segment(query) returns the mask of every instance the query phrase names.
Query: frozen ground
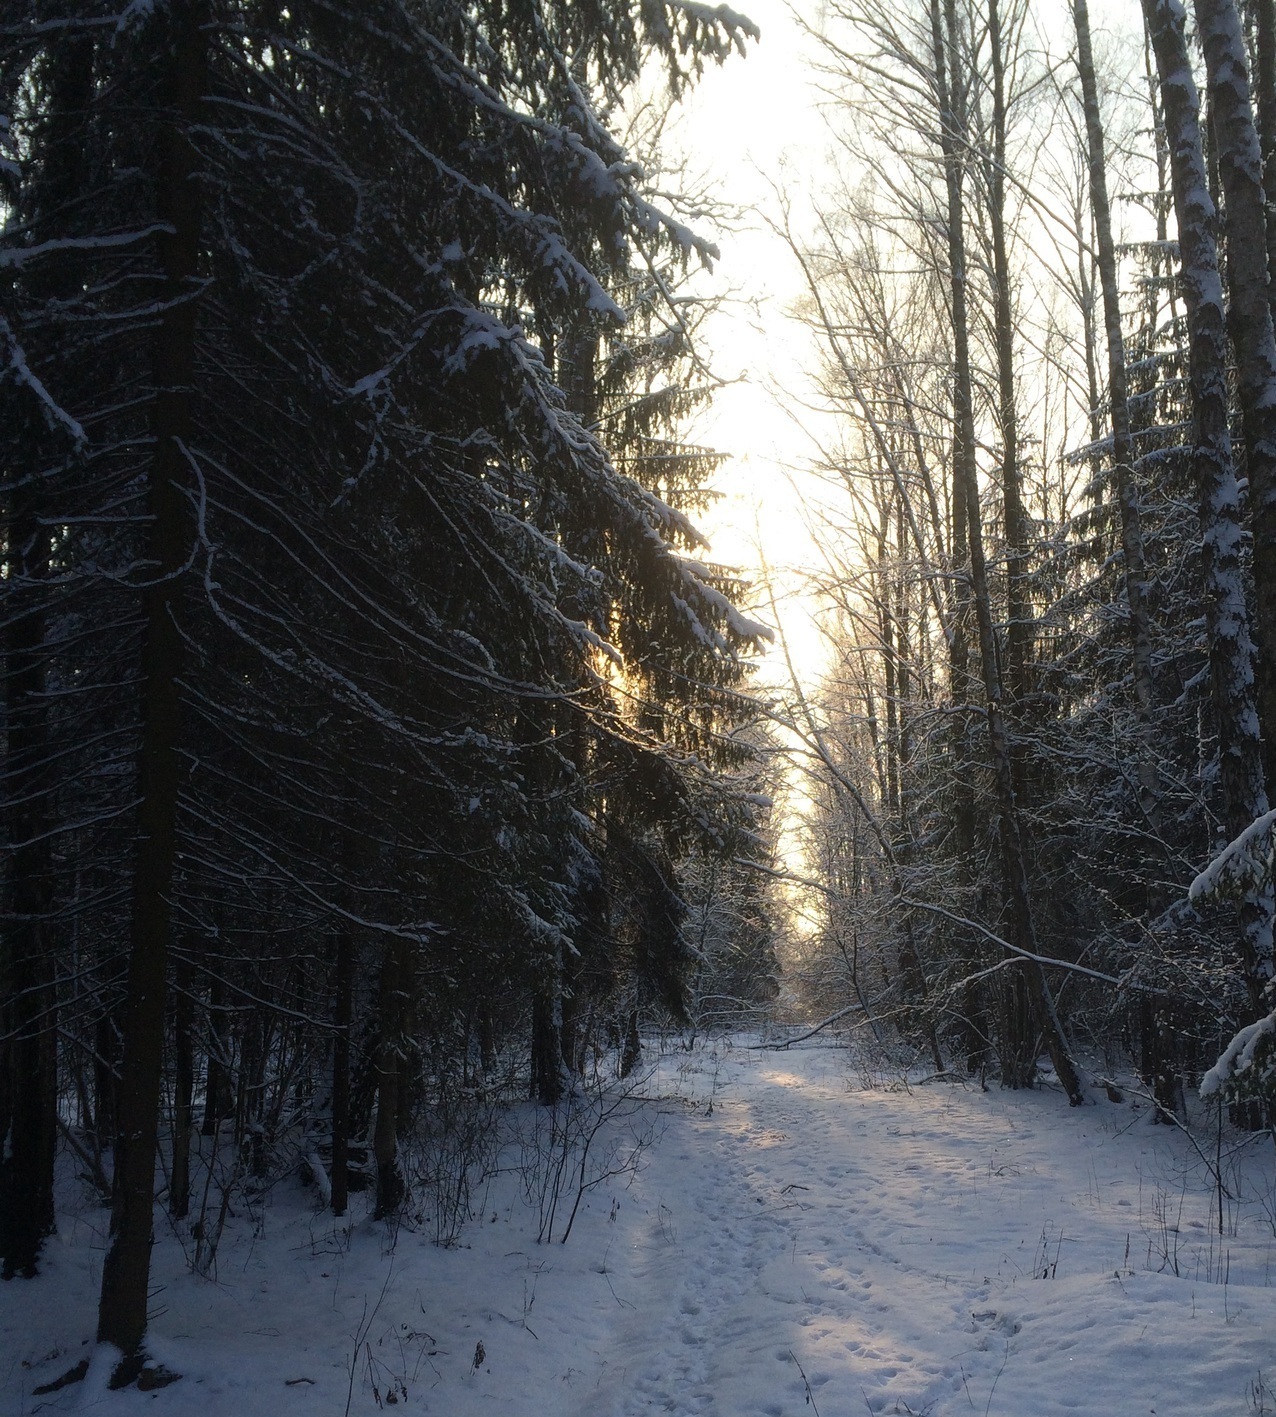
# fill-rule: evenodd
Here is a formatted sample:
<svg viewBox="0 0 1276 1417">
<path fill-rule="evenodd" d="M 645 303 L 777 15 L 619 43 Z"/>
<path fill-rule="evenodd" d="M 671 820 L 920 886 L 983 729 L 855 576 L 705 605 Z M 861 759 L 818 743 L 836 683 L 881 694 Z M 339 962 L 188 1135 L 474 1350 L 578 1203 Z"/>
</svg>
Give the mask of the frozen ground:
<svg viewBox="0 0 1276 1417">
<path fill-rule="evenodd" d="M 742 1039 L 691 1054 L 668 1054 L 647 1091 L 684 1098 L 662 1104 L 663 1135 L 643 1153 L 640 1173 L 603 1182 L 587 1195 L 567 1245 L 536 1243 L 538 1219 L 511 1172 L 480 1193 L 484 1213 L 449 1251 L 362 1218 L 342 1235 L 298 1181 L 287 1180 L 228 1224 L 214 1280 L 192 1277 L 172 1232 L 161 1235 L 154 1270 L 154 1353 L 184 1378 L 156 1393 L 106 1393 L 97 1379 L 43 1398 L 30 1393 L 89 1352 L 106 1214 L 88 1204 L 65 1217 L 43 1278 L 0 1286 L 0 1413 L 80 1411 L 277 1417 L 394 1411 L 535 1417 L 628 1417 L 665 1413 L 719 1417 L 847 1417 L 864 1412 L 1029 1417 L 1063 1414 L 1234 1417 L 1276 1411 L 1275 1179 L 1271 1140 L 1256 1139 L 1224 1161 L 1223 1236 L 1210 1172 L 1187 1140 L 1128 1101 L 1070 1110 L 1056 1091 L 1016 1094 L 943 1083 L 867 1086 L 847 1052 L 819 1038 L 784 1052 L 749 1050 Z"/>
</svg>

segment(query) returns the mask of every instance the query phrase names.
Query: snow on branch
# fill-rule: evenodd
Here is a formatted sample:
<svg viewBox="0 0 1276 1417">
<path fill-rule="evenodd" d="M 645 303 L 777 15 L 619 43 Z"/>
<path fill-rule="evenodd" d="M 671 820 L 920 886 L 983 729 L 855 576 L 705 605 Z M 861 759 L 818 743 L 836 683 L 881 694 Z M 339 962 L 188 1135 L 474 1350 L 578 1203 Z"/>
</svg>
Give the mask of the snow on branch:
<svg viewBox="0 0 1276 1417">
<path fill-rule="evenodd" d="M 6 156 L 4 151 L 17 152 L 11 134 L 11 116 L 5 112 L 0 112 L 0 176 L 7 176 L 16 181 L 21 177 L 21 168 L 15 157 Z"/>
<path fill-rule="evenodd" d="M 10 373 L 17 384 L 29 388 L 40 403 L 46 418 L 51 426 L 63 428 L 71 437 L 78 449 L 84 447 L 89 440 L 81 424 L 54 399 L 38 376 L 29 367 L 21 345 L 7 320 L 0 314 L 0 379 Z"/>
<path fill-rule="evenodd" d="M 711 5 L 694 0 L 673 0 L 669 8 L 683 14 L 689 19 L 711 28 L 721 28 L 726 32 L 732 44 L 742 55 L 745 51 L 745 39 L 761 40 L 761 32 L 758 26 L 746 16 L 733 10 L 725 4 Z"/>
<path fill-rule="evenodd" d="M 1225 888 L 1242 889 L 1270 878 L 1272 867 L 1272 829 L 1276 822 L 1276 809 L 1259 817 L 1226 847 L 1193 881 L 1189 889 L 1188 898 L 1193 904 Z"/>
<path fill-rule="evenodd" d="M 1205 1074 L 1200 1087 L 1200 1097 L 1205 1098 L 1219 1094 L 1227 1084 L 1253 1069 L 1257 1051 L 1263 1040 L 1276 1034 L 1276 1010 L 1263 1018 L 1246 1026 L 1237 1032 L 1212 1068 Z"/>
<path fill-rule="evenodd" d="M 695 561 L 682 560 L 681 565 L 695 583 L 698 593 L 708 605 L 725 619 L 733 635 L 741 640 L 752 642 L 758 646 L 775 641 L 775 635 L 772 629 L 743 615 L 729 598 L 704 578 L 708 574 L 705 568 Z"/>
<path fill-rule="evenodd" d="M 560 620 L 564 627 L 582 643 L 600 652 L 617 668 L 623 670 L 625 665 L 623 656 L 617 648 L 582 621 L 561 615 Z"/>
<path fill-rule="evenodd" d="M 100 236 L 58 238 L 25 247 L 10 247 L 0 251 L 0 269 L 20 267 L 28 262 L 56 252 L 97 250 L 132 245 L 158 233 L 173 234 L 175 228 L 169 223 L 157 222 L 136 230 Z"/>
<path fill-rule="evenodd" d="M 684 256 L 696 254 L 706 269 L 712 270 L 714 262 L 720 258 L 720 251 L 716 243 L 702 237 L 668 213 L 634 192 L 629 199 L 632 220 L 636 228 L 645 235 L 657 236 L 662 230 Z"/>
</svg>

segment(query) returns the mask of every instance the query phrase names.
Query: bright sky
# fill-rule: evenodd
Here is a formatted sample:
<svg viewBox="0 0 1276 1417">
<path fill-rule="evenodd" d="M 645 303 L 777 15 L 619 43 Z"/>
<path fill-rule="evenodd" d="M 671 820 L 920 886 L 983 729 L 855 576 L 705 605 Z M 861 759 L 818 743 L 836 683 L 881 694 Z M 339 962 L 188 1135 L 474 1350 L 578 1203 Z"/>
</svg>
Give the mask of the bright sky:
<svg viewBox="0 0 1276 1417">
<path fill-rule="evenodd" d="M 767 228 L 766 219 L 779 213 L 778 188 L 800 207 L 822 165 L 827 136 L 811 83 L 810 46 L 783 0 L 750 0 L 740 6 L 761 29 L 762 42 L 750 45 L 748 54 L 706 71 L 683 106 L 670 137 L 723 200 L 748 209 L 741 228 L 724 236 L 712 285 L 736 295 L 712 320 L 708 332 L 709 355 L 716 374 L 737 381 L 721 391 L 695 437 L 729 456 L 714 484 L 723 497 L 703 522 L 716 560 L 743 567 L 758 580 L 763 556 L 775 574 L 785 598 L 780 607 L 783 628 L 805 678 L 816 679 L 823 646 L 811 620 L 812 602 L 797 595 L 799 579 L 792 571 L 811 564 L 811 541 L 791 472 L 812 452 L 803 426 L 814 422 L 800 406 L 815 357 L 808 335 L 788 313 L 804 289 L 800 272 L 784 241 Z M 783 677 L 778 650 L 769 655 L 768 680 Z M 770 606 L 757 606 L 759 618 L 772 623 Z"/>
<path fill-rule="evenodd" d="M 799 230 L 817 201 L 828 169 L 830 134 L 821 110 L 816 46 L 803 31 L 786 0 L 739 0 L 739 5 L 761 29 L 761 42 L 750 44 L 748 54 L 707 70 L 684 101 L 667 136 L 673 149 L 688 156 L 690 172 L 723 201 L 747 210 L 741 228 L 724 234 L 711 288 L 732 290 L 737 297 L 710 319 L 706 339 L 715 373 L 738 381 L 722 391 L 694 437 L 728 455 L 715 485 L 723 497 L 703 521 L 716 560 L 739 566 L 760 582 L 762 561 L 770 567 L 781 598 L 778 616 L 801 678 L 810 686 L 820 678 L 827 647 L 813 620 L 817 607 L 801 576 L 821 560 L 803 504 L 803 466 L 816 452 L 810 433 L 829 442 L 830 422 L 803 406 L 810 398 L 810 373 L 820 359 L 811 336 L 790 313 L 805 291 L 800 270 L 785 242 L 768 227 L 787 199 Z M 1139 71 L 1138 13 L 1116 0 L 1096 0 L 1091 9 L 1098 55 L 1124 49 L 1116 71 Z M 1038 45 L 1055 51 L 1071 42 L 1071 19 L 1060 0 L 1037 0 L 1031 22 Z M 778 648 L 768 656 L 763 677 L 778 684 L 788 678 Z M 798 0 L 794 7 L 818 25 L 822 6 Z M 750 608 L 770 624 L 775 618 L 765 600 Z"/>
<path fill-rule="evenodd" d="M 815 480 L 802 469 L 816 454 L 816 439 L 832 445 L 828 417 L 811 412 L 811 371 L 819 367 L 821 351 L 791 311 L 806 292 L 801 272 L 785 241 L 767 226 L 788 202 L 801 232 L 829 174 L 830 133 L 822 111 L 816 48 L 783 0 L 737 0 L 763 34 L 747 55 L 706 72 L 687 98 L 665 138 L 689 160 L 689 174 L 724 201 L 747 210 L 741 227 L 721 236 L 722 258 L 707 288 L 732 290 L 736 297 L 710 319 L 706 330 L 709 360 L 718 376 L 736 381 L 719 393 L 712 410 L 694 432 L 695 439 L 728 455 L 715 484 L 722 498 L 702 521 L 716 560 L 740 567 L 760 588 L 749 610 L 773 626 L 777 617 L 762 590 L 762 565 L 768 566 L 778 594 L 778 621 L 800 680 L 814 689 L 828 666 L 828 643 L 816 624 L 820 606 L 806 578 L 822 562 L 820 541 L 833 533 L 814 529 L 804 502 L 820 500 Z M 1129 50 L 1116 70 L 1138 73 L 1137 12 L 1113 0 L 1094 0 L 1095 47 L 1102 58 L 1112 45 Z M 1035 0 L 1030 45 L 1058 53 L 1070 43 L 1072 31 L 1065 0 Z M 784 689 L 789 676 L 778 644 L 762 664 L 761 683 Z M 782 831 L 780 852 L 801 869 L 801 844 Z M 809 0 L 795 2 L 817 24 L 820 7 Z M 790 811 L 800 808 L 802 789 L 795 777 Z"/>
</svg>

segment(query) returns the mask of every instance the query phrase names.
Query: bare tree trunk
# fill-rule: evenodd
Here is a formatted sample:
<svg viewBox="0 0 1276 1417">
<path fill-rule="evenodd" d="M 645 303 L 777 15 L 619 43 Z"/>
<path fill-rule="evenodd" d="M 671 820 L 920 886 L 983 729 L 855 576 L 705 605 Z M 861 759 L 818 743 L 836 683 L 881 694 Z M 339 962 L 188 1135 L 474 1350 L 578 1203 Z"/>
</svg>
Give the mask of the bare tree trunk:
<svg viewBox="0 0 1276 1417">
<path fill-rule="evenodd" d="M 1220 177 L 1226 208 L 1226 269 L 1229 327 L 1235 349 L 1245 441 L 1252 529 L 1256 635 L 1258 643 L 1258 713 L 1262 729 L 1267 783 L 1276 783 L 1276 341 L 1268 283 L 1267 240 L 1262 156 L 1251 101 L 1243 36 L 1238 14 L 1231 0 L 1196 0 L 1196 17 L 1206 63 Z"/>
<path fill-rule="evenodd" d="M 48 922 L 52 891 L 48 814 L 51 804 L 48 731 L 44 699 L 46 660 L 44 598 L 51 543 L 50 529 L 39 516 L 30 490 L 22 489 L 20 507 L 9 523 L 10 624 L 6 669 L 9 789 L 13 798 L 4 951 L 0 959 L 0 1029 L 10 1104 L 0 1144 L 0 1259 L 4 1278 L 35 1276 L 42 1242 L 55 1228 L 53 1184 L 57 1129 L 57 994 Z"/>
<path fill-rule="evenodd" d="M 968 893 L 974 870 L 977 808 L 971 773 L 971 707 L 975 696 L 970 664 L 970 629 L 972 617 L 970 582 L 966 569 L 970 557 L 966 499 L 960 489 L 957 469 L 963 454 L 960 428 L 954 428 L 952 460 L 953 470 L 949 518 L 951 585 L 951 633 L 948 643 L 950 697 L 954 710 L 948 744 L 952 756 L 953 838 L 958 864 L 957 886 Z M 984 1066 L 988 1028 L 982 990 L 974 984 L 966 990 L 963 1011 L 966 1021 L 966 1055 L 968 1071 L 975 1073 Z M 972 974 L 984 964 L 983 943 L 966 929 L 959 942 Z"/>
<path fill-rule="evenodd" d="M 94 1125 L 99 1153 L 113 1146 L 117 1129 L 116 1124 L 118 1097 L 118 1035 L 111 1007 L 99 1005 L 102 1009 L 94 1024 Z"/>
<path fill-rule="evenodd" d="M 349 926 L 343 922 L 337 926 L 335 972 L 335 1009 L 332 1057 L 332 1100 L 331 1205 L 333 1216 L 344 1216 L 348 1203 L 350 1104 L 350 1055 L 354 975 L 354 942 Z"/>
<path fill-rule="evenodd" d="M 174 1027 L 174 1092 L 172 1158 L 169 1189 L 169 1214 L 174 1219 L 183 1219 L 188 1215 L 190 1188 L 190 1152 L 193 1129 L 194 1047 L 193 1031 L 194 1025 L 193 977 L 189 962 L 180 959 L 175 970 Z"/>
<path fill-rule="evenodd" d="M 1077 59 L 1082 88 L 1088 147 L 1089 190 L 1094 221 L 1108 357 L 1110 415 L 1113 433 L 1113 468 L 1120 514 L 1125 585 L 1132 650 L 1132 675 L 1140 741 L 1137 767 L 1140 805 L 1153 832 L 1159 834 L 1161 822 L 1161 789 L 1153 755 L 1152 713 L 1154 702 L 1144 545 L 1134 472 L 1125 351 L 1121 321 L 1117 262 L 1106 181 L 1106 153 L 1091 46 L 1087 1 L 1074 0 L 1073 12 L 1077 39 Z"/>
<path fill-rule="evenodd" d="M 387 1218 L 397 1210 L 404 1196 L 405 1187 L 398 1157 L 398 1137 L 400 1122 L 400 1072 L 403 1038 L 404 946 L 396 940 L 387 946 L 382 965 L 379 990 L 380 1034 L 377 1051 L 377 1105 L 373 1138 L 373 1150 L 377 1173 L 376 1219 Z"/>
<path fill-rule="evenodd" d="M 987 13 L 989 49 L 993 75 L 993 146 L 984 163 L 993 264 L 993 319 L 997 360 L 998 416 L 1002 442 L 1001 469 L 1004 532 L 1007 558 L 1007 647 L 1005 684 L 1010 714 L 1019 719 L 1028 687 L 1032 639 L 1032 611 L 1028 585 L 1028 554 L 1029 530 L 1023 509 L 1015 380 L 1014 321 L 1005 212 L 1006 127 L 1005 60 L 999 0 L 988 0 Z M 1024 790 L 1022 751 L 1013 752 L 1017 789 Z"/>
<path fill-rule="evenodd" d="M 948 202 L 947 223 L 954 347 L 954 398 L 957 441 L 954 474 L 954 499 L 964 498 L 970 550 L 971 588 L 979 635 L 990 753 L 996 781 L 1003 882 L 1017 948 L 1038 955 L 1032 918 L 1023 843 L 1002 706 L 1002 695 L 983 546 L 978 488 L 968 325 L 961 134 L 964 130 L 955 0 L 945 0 L 942 21 L 938 0 L 932 0 L 931 13 L 941 133 Z M 1080 1105 L 1085 1098 L 1040 964 L 1024 959 L 1021 967 L 1039 1013 L 1038 1021 L 1058 1077 L 1072 1105 Z M 948 59 L 951 54 L 953 75 L 950 88 Z"/>
<path fill-rule="evenodd" d="M 531 1088 L 533 1098 L 543 1105 L 552 1106 L 561 1099 L 564 1089 L 564 1067 L 562 1054 L 561 1005 L 561 962 L 556 960 L 552 979 L 547 983 L 538 985 L 533 995 L 532 1008 L 531 1065 Z"/>
<path fill-rule="evenodd" d="M 1209 192 L 1201 140 L 1198 100 L 1184 37 L 1182 12 L 1172 0 L 1142 0 L 1160 76 L 1178 224 L 1182 291 L 1189 319 L 1191 388 L 1194 426 L 1194 465 L 1201 511 L 1203 577 L 1213 705 L 1218 730 L 1222 814 L 1226 831 L 1233 838 L 1268 809 L 1255 705 L 1255 657 L 1240 571 L 1240 496 L 1234 469 L 1228 419 L 1226 322 L 1214 231 L 1215 207 Z M 1252 886 L 1241 901 L 1241 962 L 1253 1017 L 1261 1015 L 1263 990 L 1272 974 L 1272 888 L 1270 882 Z"/>
<path fill-rule="evenodd" d="M 154 1180 L 164 1039 L 166 979 L 177 828 L 179 691 L 182 643 L 175 618 L 182 570 L 193 534 L 183 489 L 189 481 L 188 455 L 191 430 L 200 209 L 195 156 L 186 128 L 197 119 L 205 83 L 204 5 L 198 0 L 173 0 L 167 21 L 166 90 L 160 118 L 158 212 L 167 229 L 157 237 L 168 302 L 159 317 L 154 346 L 154 454 L 149 475 L 151 581 L 144 593 L 145 623 L 141 678 L 142 713 L 136 853 L 133 876 L 128 982 L 124 1018 L 112 1239 L 104 1262 L 97 1328 L 98 1342 L 113 1344 L 123 1354 L 111 1384 L 120 1387 L 135 1379 L 143 1366 L 152 1232 Z"/>
<path fill-rule="evenodd" d="M 219 1125 L 231 1112 L 230 1083 L 227 1064 L 229 1055 L 228 1025 L 224 985 L 219 975 L 213 974 L 210 978 L 207 1015 L 209 1044 L 206 1059 L 204 1108 L 201 1126 L 202 1136 L 216 1137 Z"/>
<path fill-rule="evenodd" d="M 1255 80 L 1256 114 L 1263 169 L 1263 180 L 1266 208 L 1266 228 L 1269 306 L 1274 324 L 1276 324 L 1276 0 L 1250 0 L 1254 20 L 1255 40 Z"/>
<path fill-rule="evenodd" d="M 4 660 L 7 740 L 6 792 L 10 800 L 4 938 L 0 946 L 0 1045 L 10 1102 L 0 1137 L 0 1273 L 34 1277 L 43 1240 L 55 1229 L 54 1179 L 57 1133 L 57 995 L 50 916 L 53 894 L 54 777 L 51 768 L 46 693 L 51 652 L 47 644 L 49 577 L 54 522 L 38 477 L 14 488 L 5 536 L 8 626 Z M 85 128 L 92 96 L 93 42 L 79 39 L 58 51 L 49 76 L 51 118 L 31 218 L 36 237 L 61 235 L 65 208 L 81 195 Z M 74 264 L 64 264 L 55 275 L 33 282 L 48 299 L 67 298 L 77 285 Z"/>
</svg>

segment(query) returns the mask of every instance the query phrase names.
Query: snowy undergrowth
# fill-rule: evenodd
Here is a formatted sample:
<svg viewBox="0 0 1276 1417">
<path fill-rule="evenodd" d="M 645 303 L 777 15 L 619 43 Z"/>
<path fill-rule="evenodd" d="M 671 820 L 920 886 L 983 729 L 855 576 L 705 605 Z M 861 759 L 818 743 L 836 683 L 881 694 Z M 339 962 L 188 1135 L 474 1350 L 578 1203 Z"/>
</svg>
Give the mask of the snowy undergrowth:
<svg viewBox="0 0 1276 1417">
<path fill-rule="evenodd" d="M 87 1201 L 65 1211 L 42 1278 L 0 1286 L 0 1412 L 225 1413 L 240 1417 L 415 1411 L 462 1417 L 489 1412 L 570 1417 L 630 1417 L 659 1412 L 720 1417 L 838 1417 L 875 1413 L 1041 1417 L 1065 1413 L 1207 1417 L 1276 1411 L 1276 1237 L 1271 1140 L 1224 1141 L 1223 1235 L 1219 1236 L 1213 1148 L 1152 1123 L 1137 1099 L 1070 1110 L 1057 1092 L 1009 1093 L 942 1083 L 863 1087 L 861 1066 L 822 1037 L 784 1052 L 747 1048 L 748 1038 L 664 1056 L 650 1092 L 663 1096 L 639 1170 L 624 1168 L 583 1195 L 568 1245 L 537 1243 L 542 1211 L 514 1160 L 473 1201 L 482 1211 L 449 1250 L 404 1227 L 395 1233 L 358 1212 L 347 1229 L 316 1210 L 314 1192 L 291 1179 L 227 1220 L 214 1281 L 191 1275 L 180 1245 L 161 1223 L 154 1270 L 153 1354 L 183 1379 L 157 1393 L 108 1393 L 93 1381 L 39 1398 L 31 1393 L 89 1352 L 107 1216 Z"/>
</svg>

